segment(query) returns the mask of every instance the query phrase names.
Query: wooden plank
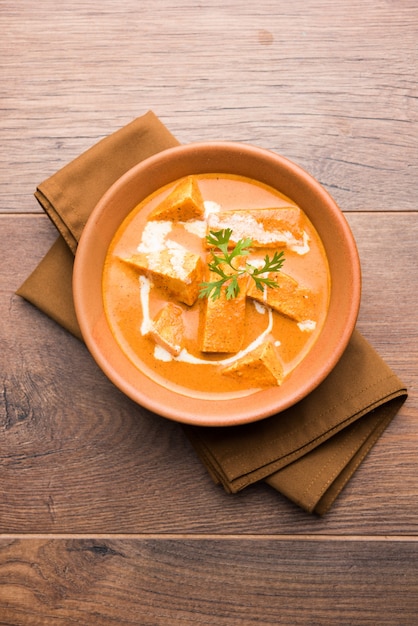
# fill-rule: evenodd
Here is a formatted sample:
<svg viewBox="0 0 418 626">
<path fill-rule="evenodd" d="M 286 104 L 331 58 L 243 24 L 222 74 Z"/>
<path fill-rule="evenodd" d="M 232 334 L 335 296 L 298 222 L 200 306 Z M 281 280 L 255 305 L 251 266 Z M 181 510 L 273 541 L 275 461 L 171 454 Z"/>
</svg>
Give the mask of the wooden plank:
<svg viewBox="0 0 418 626">
<path fill-rule="evenodd" d="M 196 457 L 179 425 L 144 411 L 122 395 L 100 372 L 81 343 L 29 304 L 13 294 L 55 239 L 55 230 L 45 216 L 4 216 L 0 216 L 2 243 L 0 250 L 0 329 L 1 335 L 0 368 L 4 375 L 0 405 L 1 443 L 0 482 L 3 491 L 0 506 L 0 533 L 54 532 L 91 533 L 202 533 L 291 533 L 408 534 L 417 532 L 418 509 L 417 400 L 413 394 L 324 520 L 309 516 L 265 485 L 256 485 L 232 497 L 214 485 Z M 416 312 L 418 308 L 418 294 L 405 279 L 416 249 L 417 214 L 354 214 L 349 216 L 363 259 L 364 291 L 359 327 L 411 389 L 417 386 Z M 396 297 L 385 297 L 385 289 L 396 292 Z"/>
<path fill-rule="evenodd" d="M 244 4 L 235 0 L 203 4 L 188 0 L 179 3 L 168 0 L 150 4 L 127 0 L 123 5 L 108 1 L 96 10 L 94 1 L 74 0 L 69 6 L 46 0 L 41 3 L 1 1 L 0 78 L 3 89 L 1 105 L 3 128 L 0 160 L 2 209 L 9 212 L 39 210 L 32 196 L 37 184 L 104 136 L 151 108 L 182 142 L 222 139 L 250 142 L 277 151 L 305 167 L 331 191 L 344 210 L 415 210 L 418 185 L 416 170 L 416 139 L 418 131 L 416 68 L 417 64 L 418 6 L 415 0 L 403 0 L 401 11 L 396 3 L 353 1 L 338 3 L 321 0 L 297 0 L 287 5 L 270 0 Z"/>
<path fill-rule="evenodd" d="M 418 545 L 416 541 L 389 543 L 385 541 L 299 541 L 228 539 L 160 539 L 125 540 L 103 539 L 23 539 L 0 542 L 0 589 L 1 623 L 30 626 L 78 623 L 95 626 L 152 624 L 156 626 L 199 624 L 222 626 L 261 624 L 271 626 L 279 624 L 333 626 L 337 624 L 415 626 L 418 603 Z"/>
<path fill-rule="evenodd" d="M 418 257 L 418 222 L 415 214 L 380 213 L 376 215 L 366 212 L 357 214 L 347 213 L 347 218 L 356 240 L 362 267 L 362 298 L 358 326 L 401 377 L 410 378 L 418 363 L 418 345 L 417 338 L 418 309 L 416 305 L 416 292 Z"/>
</svg>

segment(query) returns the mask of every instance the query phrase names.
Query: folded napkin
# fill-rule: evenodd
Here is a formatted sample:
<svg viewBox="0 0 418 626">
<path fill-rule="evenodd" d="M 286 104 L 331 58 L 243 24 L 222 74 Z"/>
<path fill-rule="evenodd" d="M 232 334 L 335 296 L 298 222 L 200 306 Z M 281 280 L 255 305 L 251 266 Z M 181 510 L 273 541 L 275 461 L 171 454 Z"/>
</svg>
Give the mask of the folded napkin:
<svg viewBox="0 0 418 626">
<path fill-rule="evenodd" d="M 307 511 L 321 515 L 327 511 L 408 396 L 405 387 L 359 332 L 355 331 L 345 352 L 337 365 L 324 382 L 306 398 L 287 410 L 255 423 L 231 427 L 206 427 L 182 426 L 199 456 L 215 482 L 221 483 L 227 492 L 236 492 L 251 484 L 262 480 Z M 38 186 L 34 195 L 59 230 L 59 237 L 44 258 L 16 293 L 32 303 L 76 336 L 82 338 L 75 314 L 72 296 L 72 272 L 74 255 L 81 232 L 91 211 L 110 185 L 135 164 L 156 153 L 179 143 L 151 111 L 105 138 Z"/>
</svg>

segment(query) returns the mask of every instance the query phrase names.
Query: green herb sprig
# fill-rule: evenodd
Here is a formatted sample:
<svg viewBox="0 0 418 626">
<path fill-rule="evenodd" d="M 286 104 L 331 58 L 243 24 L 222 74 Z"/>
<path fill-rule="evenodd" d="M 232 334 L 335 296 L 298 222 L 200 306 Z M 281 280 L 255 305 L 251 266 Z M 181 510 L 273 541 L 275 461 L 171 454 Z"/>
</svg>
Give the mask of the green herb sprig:
<svg viewBox="0 0 418 626">
<path fill-rule="evenodd" d="M 210 231 L 206 238 L 207 242 L 215 248 L 212 252 L 212 261 L 208 264 L 209 270 L 221 277 L 217 280 L 201 283 L 199 297 L 210 297 L 214 300 L 220 298 L 223 286 L 227 300 L 237 297 L 240 291 L 239 278 L 245 274 L 249 275 L 255 282 L 257 289 L 263 291 L 266 286 L 274 288 L 279 287 L 278 283 L 262 274 L 279 271 L 285 260 L 283 252 L 275 252 L 271 260 L 267 254 L 264 258 L 264 265 L 259 268 L 247 263 L 242 267 L 236 267 L 234 263 L 237 257 L 248 256 L 252 245 L 252 238 L 239 239 L 231 250 L 229 244 L 233 231 L 228 228 L 217 231 Z M 229 273 L 223 269 L 226 265 Z M 219 250 L 221 254 L 215 251 Z"/>
</svg>

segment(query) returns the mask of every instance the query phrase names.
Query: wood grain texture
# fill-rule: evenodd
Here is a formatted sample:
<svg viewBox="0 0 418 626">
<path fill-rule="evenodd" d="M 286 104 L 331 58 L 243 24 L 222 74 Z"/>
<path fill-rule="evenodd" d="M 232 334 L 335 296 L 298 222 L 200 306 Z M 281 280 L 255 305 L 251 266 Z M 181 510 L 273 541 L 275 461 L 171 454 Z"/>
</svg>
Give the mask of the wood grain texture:
<svg viewBox="0 0 418 626">
<path fill-rule="evenodd" d="M 0 598 L 3 602 L 2 623 L 29 626 L 76 623 L 103 626 L 114 624 L 138 625 L 197 624 L 223 626 L 260 624 L 264 626 L 314 624 L 328 626 L 355 624 L 359 626 L 378 623 L 382 626 L 392 624 L 415 625 L 418 596 L 418 543 L 406 541 L 392 545 L 383 541 L 366 544 L 361 541 L 348 541 L 212 540 L 79 540 L 46 540 L 0 542 Z"/>
<path fill-rule="evenodd" d="M 418 7 L 415 0 L 379 0 L 367 3 L 360 0 L 338 3 L 327 0 L 292 1 L 260 0 L 256 3 L 212 0 L 203 4 L 190 0 L 165 0 L 153 3 L 78 0 L 67 3 L 2 0 L 1 6 L 0 81 L 6 87 L 0 99 L 3 119 L 0 192 L 4 211 L 32 211 L 38 209 L 31 195 L 37 184 L 102 137 L 152 108 L 181 142 L 220 139 L 245 141 L 278 151 L 306 168 L 331 191 L 344 210 L 415 210 L 418 191 L 417 161 L 418 111 L 417 65 Z"/>
<path fill-rule="evenodd" d="M 7 626 L 204 624 L 222 626 L 242 624 L 416 626 L 418 603 L 418 394 L 418 293 L 417 287 L 418 238 L 418 5 L 416 0 L 349 0 L 337 3 L 326 0 L 260 0 L 255 4 L 230 0 L 161 0 L 154 2 L 86 0 L 58 3 L 51 0 L 0 0 L 0 348 L 0 624 Z M 181 142 L 220 139 L 248 142 L 277 151 L 305 167 L 329 190 L 345 212 L 358 244 L 363 269 L 363 293 L 358 328 L 409 388 L 409 398 L 324 519 L 309 516 L 263 483 L 232 496 L 213 484 L 178 425 L 135 406 L 102 375 L 82 344 L 14 293 L 56 239 L 56 232 L 32 196 L 36 185 L 100 139 L 151 108 Z"/>
<path fill-rule="evenodd" d="M 325 519 L 311 518 L 264 485 L 256 485 L 233 497 L 214 485 L 195 455 L 180 426 L 150 414 L 123 396 L 101 373 L 81 343 L 13 293 L 55 239 L 55 230 L 45 216 L 0 216 L 3 235 L 0 314 L 3 349 L 0 354 L 0 363 L 4 376 L 0 421 L 3 445 L 0 461 L 0 484 L 6 486 L 0 505 L 0 532 L 9 533 L 107 533 L 285 533 L 414 534 L 418 528 L 417 400 L 413 391 L 417 385 L 416 312 L 418 308 L 418 292 L 403 280 L 405 268 L 416 264 L 417 214 L 411 213 L 397 215 L 352 213 L 349 217 L 362 257 L 364 286 L 359 328 L 413 393 Z M 390 268 L 385 271 L 388 249 L 391 253 Z"/>
</svg>

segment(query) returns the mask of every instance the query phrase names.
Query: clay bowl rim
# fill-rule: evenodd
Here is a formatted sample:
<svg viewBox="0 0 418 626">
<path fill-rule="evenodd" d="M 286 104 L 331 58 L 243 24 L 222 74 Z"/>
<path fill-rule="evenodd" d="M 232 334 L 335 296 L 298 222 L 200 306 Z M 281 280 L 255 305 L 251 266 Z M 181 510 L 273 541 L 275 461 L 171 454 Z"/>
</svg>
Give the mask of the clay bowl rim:
<svg viewBox="0 0 418 626">
<path fill-rule="evenodd" d="M 272 151 L 249 144 L 225 141 L 213 141 L 182 145 L 159 152 L 130 169 L 115 182 L 98 202 L 87 222 L 80 239 L 74 263 L 73 290 L 76 314 L 85 344 L 99 367 L 117 387 L 138 404 L 157 414 L 175 421 L 202 426 L 230 426 L 254 422 L 283 411 L 304 398 L 321 383 L 337 364 L 349 342 L 357 320 L 361 295 L 361 275 L 360 262 L 356 244 L 347 220 L 334 200 L 318 181 L 297 164 Z M 104 258 L 111 238 L 117 227 L 134 207 L 156 189 L 187 175 L 216 171 L 251 177 L 271 185 L 295 201 L 307 214 L 317 229 L 327 252 L 331 276 L 331 294 L 328 315 L 320 335 L 308 354 L 280 387 L 269 388 L 235 400 L 205 400 L 188 397 L 160 386 L 137 369 L 122 352 L 111 333 L 104 314 L 101 290 L 101 275 Z"/>
</svg>

